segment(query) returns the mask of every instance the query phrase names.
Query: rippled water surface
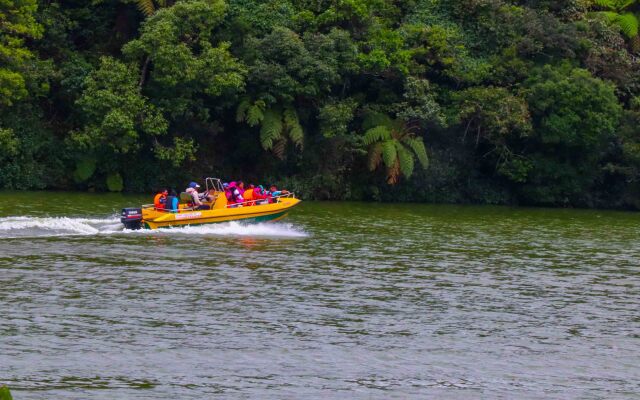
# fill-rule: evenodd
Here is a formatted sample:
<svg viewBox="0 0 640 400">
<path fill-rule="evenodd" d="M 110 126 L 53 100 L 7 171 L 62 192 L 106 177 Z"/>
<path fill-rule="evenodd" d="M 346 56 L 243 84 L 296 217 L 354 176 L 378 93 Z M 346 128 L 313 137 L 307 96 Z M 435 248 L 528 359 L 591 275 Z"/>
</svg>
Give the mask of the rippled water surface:
<svg viewBox="0 0 640 400">
<path fill-rule="evenodd" d="M 640 392 L 640 214 L 621 212 L 412 205 L 304 203 L 283 222 L 245 226 L 233 223 L 159 231 L 123 232 L 115 215 L 121 207 L 150 201 L 146 198 L 116 195 L 0 192 L 0 383 L 9 384 L 16 399 L 77 399 L 334 398 L 338 399 L 515 398 L 636 398 Z"/>
</svg>

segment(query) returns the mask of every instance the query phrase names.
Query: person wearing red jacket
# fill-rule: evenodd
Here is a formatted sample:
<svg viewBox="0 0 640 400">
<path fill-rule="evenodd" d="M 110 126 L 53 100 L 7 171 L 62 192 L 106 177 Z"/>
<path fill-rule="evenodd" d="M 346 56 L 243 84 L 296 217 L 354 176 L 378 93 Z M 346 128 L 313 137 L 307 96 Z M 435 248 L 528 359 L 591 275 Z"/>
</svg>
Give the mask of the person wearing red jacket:
<svg viewBox="0 0 640 400">
<path fill-rule="evenodd" d="M 165 189 L 154 196 L 154 205 L 155 209 L 159 210 L 163 210 L 165 208 L 165 204 L 168 193 L 168 191 L 169 190 Z"/>
</svg>

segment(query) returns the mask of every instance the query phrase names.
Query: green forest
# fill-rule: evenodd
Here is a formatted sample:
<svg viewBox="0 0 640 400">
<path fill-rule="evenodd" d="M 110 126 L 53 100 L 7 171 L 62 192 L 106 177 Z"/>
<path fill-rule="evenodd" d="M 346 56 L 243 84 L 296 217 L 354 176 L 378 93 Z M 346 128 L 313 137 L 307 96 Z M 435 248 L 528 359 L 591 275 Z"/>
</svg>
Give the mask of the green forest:
<svg viewBox="0 0 640 400">
<path fill-rule="evenodd" d="M 146 192 L 167 186 L 180 188 L 190 181 L 212 176 L 255 183 L 275 183 L 307 199 L 438 202 L 640 209 L 640 41 L 639 32 L 640 0 L 601 0 L 169 0 L 1 0 L 0 5 L 0 189 L 33 189 Z"/>
</svg>

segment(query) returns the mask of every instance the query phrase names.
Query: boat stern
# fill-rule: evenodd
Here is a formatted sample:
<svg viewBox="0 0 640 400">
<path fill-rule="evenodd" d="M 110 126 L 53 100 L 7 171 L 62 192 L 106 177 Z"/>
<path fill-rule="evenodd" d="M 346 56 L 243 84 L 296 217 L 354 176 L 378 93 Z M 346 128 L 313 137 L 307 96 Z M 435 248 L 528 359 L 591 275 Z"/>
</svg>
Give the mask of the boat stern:
<svg viewBox="0 0 640 400">
<path fill-rule="evenodd" d="M 123 224 L 125 229 L 136 230 L 142 228 L 143 213 L 141 208 L 123 208 L 121 214 L 120 222 Z"/>
</svg>

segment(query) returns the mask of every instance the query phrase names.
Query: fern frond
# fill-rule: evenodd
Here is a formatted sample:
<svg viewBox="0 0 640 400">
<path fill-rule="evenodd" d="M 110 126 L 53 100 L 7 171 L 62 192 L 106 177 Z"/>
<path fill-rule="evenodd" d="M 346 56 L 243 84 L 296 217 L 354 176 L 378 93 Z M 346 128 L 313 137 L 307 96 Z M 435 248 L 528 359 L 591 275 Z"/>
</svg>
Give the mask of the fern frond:
<svg viewBox="0 0 640 400">
<path fill-rule="evenodd" d="M 403 141 L 413 152 L 416 156 L 422 167 L 425 169 L 429 166 L 429 162 L 425 146 L 422 138 L 416 137 L 406 137 Z"/>
<path fill-rule="evenodd" d="M 147 17 L 151 16 L 156 10 L 153 0 L 136 0 L 136 4 L 137 4 L 139 10 Z"/>
<path fill-rule="evenodd" d="M 281 160 L 285 158 L 286 141 L 283 137 L 275 142 L 271 150 L 275 156 Z"/>
<path fill-rule="evenodd" d="M 283 114 L 283 119 L 286 126 L 289 127 L 299 123 L 297 114 L 294 108 L 290 106 L 286 106 L 284 109 Z"/>
<path fill-rule="evenodd" d="M 623 10 L 636 3 L 638 1 L 636 0 L 618 0 L 617 10 Z"/>
<path fill-rule="evenodd" d="M 399 164 L 402 175 L 408 178 L 413 174 L 414 168 L 414 157 L 409 150 L 403 146 L 400 142 L 396 142 L 397 151 L 398 159 Z"/>
<path fill-rule="evenodd" d="M 289 137 L 294 144 L 301 149 L 303 149 L 304 145 L 304 132 L 302 126 L 298 124 L 290 128 L 288 133 Z"/>
<path fill-rule="evenodd" d="M 613 9 L 617 9 L 617 5 L 618 1 L 616 0 L 593 0 L 593 2 L 596 6 L 604 8 Z"/>
<path fill-rule="evenodd" d="M 264 112 L 264 116 L 260 132 L 260 140 L 262 147 L 266 150 L 271 150 L 276 142 L 282 137 L 283 125 L 281 112 L 276 109 L 269 109 Z"/>
<path fill-rule="evenodd" d="M 622 32 L 626 37 L 630 39 L 634 37 L 638 36 L 638 32 L 639 24 L 637 17 L 632 13 L 626 13 L 619 16 L 616 22 L 620 27 Z"/>
<path fill-rule="evenodd" d="M 382 143 L 382 158 L 384 163 L 387 167 L 391 167 L 397 160 L 397 156 L 396 141 L 394 140 L 388 140 Z"/>
<path fill-rule="evenodd" d="M 382 143 L 377 143 L 370 147 L 369 151 L 368 162 L 368 166 L 370 171 L 374 171 L 382 161 Z"/>
<path fill-rule="evenodd" d="M 374 143 L 391 139 L 391 132 L 389 128 L 385 126 L 377 126 L 366 131 L 362 142 L 366 145 L 370 145 Z"/>
<path fill-rule="evenodd" d="M 611 23 L 615 23 L 618 19 L 620 15 L 620 14 L 614 11 L 602 11 L 594 13 L 597 15 L 603 16 L 607 21 Z"/>
<path fill-rule="evenodd" d="M 237 108 L 236 113 L 236 122 L 242 122 L 246 120 L 247 118 L 247 112 L 251 104 L 250 100 L 247 98 L 242 98 Z"/>
<path fill-rule="evenodd" d="M 257 125 L 264 120 L 265 117 L 264 108 L 262 107 L 256 102 L 247 109 L 247 113 L 246 118 L 247 124 L 252 127 Z"/>
<path fill-rule="evenodd" d="M 295 110 L 291 107 L 286 107 L 283 113 L 283 117 L 285 125 L 285 128 L 291 141 L 300 148 L 303 148 L 304 133 L 297 114 Z"/>
</svg>

